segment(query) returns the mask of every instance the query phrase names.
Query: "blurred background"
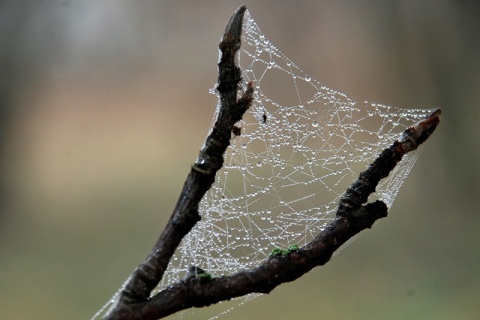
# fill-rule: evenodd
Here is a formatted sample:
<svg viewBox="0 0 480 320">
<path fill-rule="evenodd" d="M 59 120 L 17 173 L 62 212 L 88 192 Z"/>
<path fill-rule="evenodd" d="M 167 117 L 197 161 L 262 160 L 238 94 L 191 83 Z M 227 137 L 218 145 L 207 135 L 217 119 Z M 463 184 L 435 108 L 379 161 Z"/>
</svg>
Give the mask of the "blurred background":
<svg viewBox="0 0 480 320">
<path fill-rule="evenodd" d="M 108 300 L 137 265 L 144 260 L 169 217 L 186 176 L 209 129 L 217 98 L 207 92 L 216 81 L 219 39 L 231 14 L 243 2 L 229 1 L 6 1 L 0 2 L 0 260 L 0 319 L 88 319 Z M 297 281 L 231 311 L 222 319 L 480 319 L 480 222 L 478 200 L 480 193 L 479 147 L 480 129 L 480 6 L 472 1 L 244 1 L 264 33 L 284 54 L 319 81 L 356 99 L 409 108 L 443 108 L 442 123 L 422 149 L 422 154 L 405 183 L 388 218 L 380 220 L 323 267 L 315 269 Z"/>
</svg>

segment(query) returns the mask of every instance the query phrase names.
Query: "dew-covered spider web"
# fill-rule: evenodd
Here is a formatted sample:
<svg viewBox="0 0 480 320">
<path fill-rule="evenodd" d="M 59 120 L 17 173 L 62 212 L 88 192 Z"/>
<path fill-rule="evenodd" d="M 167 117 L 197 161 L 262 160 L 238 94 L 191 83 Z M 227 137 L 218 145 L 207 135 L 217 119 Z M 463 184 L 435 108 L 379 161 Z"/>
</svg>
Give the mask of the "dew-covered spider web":
<svg viewBox="0 0 480 320">
<path fill-rule="evenodd" d="M 239 123 L 226 152 L 224 166 L 217 174 L 215 183 L 200 204 L 201 219 L 183 241 L 174 256 L 156 292 L 181 279 L 191 266 L 198 266 L 215 277 L 257 267 L 276 248 L 286 248 L 292 244 L 305 245 L 321 232 L 334 218 L 340 197 L 365 168 L 408 127 L 428 115 L 432 110 L 404 109 L 361 101 L 354 101 L 346 95 L 326 87 L 302 70 L 276 48 L 262 33 L 248 11 L 245 13 L 241 52 L 238 58 L 242 69 L 244 82 L 252 81 L 255 89 L 253 104 Z M 375 196 L 391 207 L 400 188 L 418 157 L 418 152 L 406 156 L 390 175 L 378 185 Z M 240 299 L 236 305 L 245 301 Z"/>
</svg>

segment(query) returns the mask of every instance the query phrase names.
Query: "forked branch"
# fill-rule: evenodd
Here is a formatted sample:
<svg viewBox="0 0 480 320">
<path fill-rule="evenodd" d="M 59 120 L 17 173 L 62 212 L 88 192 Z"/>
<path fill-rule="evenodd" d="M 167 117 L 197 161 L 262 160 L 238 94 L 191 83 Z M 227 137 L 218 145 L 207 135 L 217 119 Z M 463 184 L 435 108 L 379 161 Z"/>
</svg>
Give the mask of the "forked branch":
<svg viewBox="0 0 480 320">
<path fill-rule="evenodd" d="M 201 307 L 251 293 L 268 293 L 282 283 L 295 280 L 315 267 L 325 264 L 336 250 L 357 233 L 372 226 L 377 219 L 387 216 L 387 206 L 381 201 L 367 203 L 369 195 L 374 192 L 380 180 L 388 176 L 405 154 L 415 149 L 432 134 L 439 122 L 440 108 L 425 119 L 407 129 L 392 146 L 384 150 L 347 190 L 341 199 L 337 211 L 337 218 L 320 233 L 317 237 L 305 246 L 292 249 L 277 255 L 272 255 L 253 270 L 241 271 L 233 275 L 214 278 L 198 276 L 198 268 L 192 266 L 192 273 L 152 297 L 151 293 L 163 276 L 170 260 L 183 237 L 189 232 L 200 219 L 198 211 L 199 203 L 214 181 L 216 173 L 223 165 L 225 151 L 229 145 L 234 124 L 241 119 L 252 102 L 254 89 L 252 83 L 247 83 L 241 98 L 237 98 L 241 76 L 241 70 L 236 64 L 236 56 L 241 44 L 241 35 L 245 6 L 241 6 L 233 14 L 228 23 L 223 37 L 219 46 L 222 54 L 218 65 L 219 73 L 217 89 L 220 95 L 221 104 L 217 120 L 188 176 L 176 206 L 165 228 L 145 262 L 138 266 L 119 295 L 118 301 L 104 319 L 157 319 L 191 307 Z"/>
</svg>

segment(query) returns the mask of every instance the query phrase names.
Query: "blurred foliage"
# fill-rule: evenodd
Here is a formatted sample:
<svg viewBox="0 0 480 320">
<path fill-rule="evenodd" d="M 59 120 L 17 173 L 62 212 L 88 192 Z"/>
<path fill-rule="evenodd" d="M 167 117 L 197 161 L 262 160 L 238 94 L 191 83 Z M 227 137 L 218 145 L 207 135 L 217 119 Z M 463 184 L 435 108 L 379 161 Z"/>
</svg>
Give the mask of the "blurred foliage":
<svg viewBox="0 0 480 320">
<path fill-rule="evenodd" d="M 207 134 L 216 101 L 207 91 L 215 84 L 218 41 L 230 14 L 241 4 L 233 1 L 155 1 L 141 2 L 115 1 L 6 1 L 0 2 L 0 147 L 1 153 L 0 240 L 0 317 L 4 319 L 88 319 L 104 304 L 133 269 L 145 258 L 170 214 L 187 172 Z M 320 81 L 355 98 L 403 107 L 443 107 L 442 125 L 422 149 L 422 153 L 388 217 L 374 226 L 327 264 L 294 283 L 287 284 L 268 295 L 233 310 L 224 319 L 266 318 L 287 319 L 349 318 L 360 319 L 479 319 L 480 313 L 479 252 L 480 231 L 477 205 L 480 183 L 479 158 L 480 44 L 480 7 L 473 1 L 377 1 L 361 1 L 245 2 L 265 34 L 281 51 Z"/>
</svg>

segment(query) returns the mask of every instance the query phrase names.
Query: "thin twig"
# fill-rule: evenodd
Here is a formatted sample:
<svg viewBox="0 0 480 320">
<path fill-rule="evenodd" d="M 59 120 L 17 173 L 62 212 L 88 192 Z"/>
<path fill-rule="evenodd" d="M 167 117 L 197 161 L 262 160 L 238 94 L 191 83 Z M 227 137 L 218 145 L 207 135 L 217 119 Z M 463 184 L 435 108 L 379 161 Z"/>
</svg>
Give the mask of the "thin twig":
<svg viewBox="0 0 480 320">
<path fill-rule="evenodd" d="M 440 119 L 441 110 L 437 109 L 430 115 L 426 119 L 419 122 L 408 128 L 402 135 L 399 140 L 394 142 L 391 147 L 384 150 L 374 162 L 370 165 L 368 169 L 360 174 L 359 179 L 350 186 L 340 200 L 337 216 L 354 215 L 361 215 L 362 209 L 361 205 L 366 202 L 370 194 L 374 192 L 380 180 L 388 176 L 389 174 L 406 153 L 414 150 L 431 135 L 439 123 Z"/>
<path fill-rule="evenodd" d="M 241 78 L 241 71 L 234 60 L 240 46 L 243 18 L 246 7 L 242 6 L 234 12 L 226 28 L 220 47 L 222 54 L 219 64 L 218 91 L 220 95 L 221 107 L 215 124 L 190 172 L 171 218 L 146 261 L 137 268 L 121 293 L 118 304 L 104 319 L 157 319 L 187 308 L 205 306 L 251 293 L 268 293 L 282 283 L 292 281 L 314 268 L 328 262 L 335 251 L 353 236 L 365 229 L 371 227 L 376 220 L 387 216 L 387 206 L 381 201 L 365 204 L 370 194 L 374 192 L 380 180 L 388 176 L 405 154 L 415 149 L 431 135 L 439 123 L 440 109 L 405 131 L 399 139 L 381 153 L 378 157 L 347 190 L 341 198 L 337 211 L 337 218 L 309 243 L 302 247 L 289 250 L 278 255 L 272 255 L 254 269 L 216 278 L 189 275 L 150 298 L 151 291 L 157 286 L 165 271 L 169 261 L 182 239 L 200 219 L 198 212 L 198 204 L 213 182 L 216 173 L 223 165 L 223 155 L 230 142 L 231 133 L 235 123 L 240 120 L 253 101 L 253 85 L 249 83 L 241 98 L 237 100 L 237 92 Z M 194 267 L 195 273 L 204 271 Z"/>
<path fill-rule="evenodd" d="M 220 94 L 221 105 L 219 114 L 216 122 L 188 176 L 176 206 L 165 228 L 145 262 L 138 266 L 121 292 L 115 307 L 104 319 L 135 319 L 139 317 L 132 311 L 132 306 L 148 302 L 152 291 L 159 283 L 166 269 L 171 258 L 179 244 L 184 237 L 200 219 L 198 212 L 199 203 L 214 181 L 216 173 L 223 165 L 223 156 L 230 142 L 231 132 L 235 122 L 239 121 L 252 102 L 253 96 L 253 87 L 250 82 L 241 98 L 237 100 L 237 94 L 241 77 L 241 72 L 235 60 L 238 49 L 240 49 L 243 18 L 246 7 L 242 6 L 234 12 L 227 26 L 222 40 L 219 46 L 222 54 L 219 66 L 218 90 Z M 141 317 L 142 320 L 149 317 Z"/>
<path fill-rule="evenodd" d="M 431 135 L 439 123 L 440 108 L 424 120 L 407 129 L 399 139 L 381 153 L 378 157 L 348 190 L 346 194 L 342 199 L 337 212 L 337 218 L 322 231 L 314 240 L 302 247 L 282 255 L 272 255 L 257 267 L 251 270 L 238 272 L 232 275 L 209 279 L 198 277 L 189 277 L 179 281 L 160 292 L 147 303 L 135 305 L 132 309 L 137 317 L 131 319 L 157 319 L 191 307 L 202 307 L 252 293 L 268 293 L 282 283 L 293 281 L 317 266 L 323 265 L 329 261 L 335 251 L 351 238 L 366 228 L 370 228 L 376 220 L 387 216 L 387 207 L 382 201 L 377 201 L 364 205 L 369 194 L 374 192 L 376 184 L 392 170 L 405 154 L 415 149 Z M 361 194 L 353 200 L 348 201 L 349 205 L 354 202 L 359 205 L 345 208 L 346 199 L 350 199 L 349 194 Z"/>
</svg>

